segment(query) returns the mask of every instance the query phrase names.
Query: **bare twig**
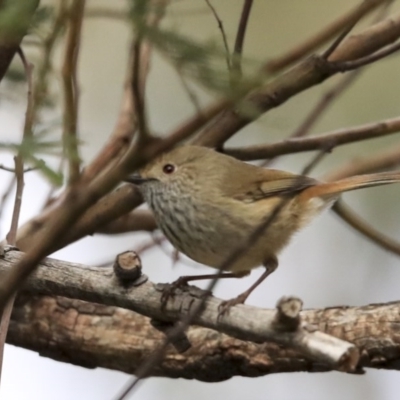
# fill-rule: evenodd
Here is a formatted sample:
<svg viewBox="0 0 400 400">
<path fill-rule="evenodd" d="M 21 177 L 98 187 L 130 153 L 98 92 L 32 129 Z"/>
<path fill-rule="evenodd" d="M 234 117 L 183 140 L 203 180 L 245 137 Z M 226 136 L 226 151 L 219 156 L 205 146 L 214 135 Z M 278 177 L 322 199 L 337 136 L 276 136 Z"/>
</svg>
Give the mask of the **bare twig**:
<svg viewBox="0 0 400 400">
<path fill-rule="evenodd" d="M 19 223 L 24 185 L 24 163 L 22 154 L 20 152 L 14 157 L 15 167 L 16 188 L 14 204 L 10 229 L 6 237 L 7 242 L 12 246 L 16 246 L 17 231 Z M 23 140 L 32 135 L 33 113 L 32 72 L 33 67 L 26 58 L 21 48 L 19 48 L 18 53 L 23 64 L 25 71 L 27 82 L 27 102 L 23 134 Z M 15 294 L 9 298 L 1 312 L 0 331 L 0 380 L 2 375 L 2 370 L 4 359 L 4 348 L 8 329 L 15 298 Z"/>
<path fill-rule="evenodd" d="M 231 63 L 229 46 L 228 43 L 227 38 L 223 24 L 223 22 L 220 18 L 215 8 L 212 4 L 210 0 L 205 0 L 213 15 L 217 22 L 218 26 L 218 27 L 221 32 L 222 37 L 225 50 L 227 67 L 229 71 L 230 71 L 232 67 Z"/>
<path fill-rule="evenodd" d="M 224 149 L 225 153 L 242 160 L 254 160 L 275 157 L 281 155 L 321 149 L 327 146 L 332 148 L 337 146 L 369 139 L 380 137 L 399 132 L 400 130 L 400 118 L 396 118 L 359 126 L 358 127 L 341 129 L 322 135 L 305 138 L 290 139 L 272 144 L 259 145 L 237 148 L 228 148 Z"/>
<path fill-rule="evenodd" d="M 20 154 L 14 157 L 15 166 L 16 186 L 16 190 L 13 210 L 10 230 L 6 236 L 7 243 L 13 246 L 16 246 L 16 238 L 22 202 L 22 198 L 24 183 L 24 178 L 23 160 Z"/>
<path fill-rule="evenodd" d="M 364 11 L 363 10 L 359 12 L 361 13 L 355 13 L 353 17 L 349 22 L 348 26 L 344 28 L 343 32 L 339 35 L 329 47 L 323 52 L 321 56 L 325 59 L 328 60 L 330 56 L 339 46 L 345 38 L 347 36 L 357 23 L 364 15 Z M 362 9 L 365 5 L 365 1 L 359 5 L 360 9 Z"/>
<path fill-rule="evenodd" d="M 384 58 L 400 50 L 400 42 L 391 45 L 377 52 L 367 56 L 357 59 L 353 61 L 337 62 L 332 65 L 336 68 L 341 72 L 349 71 L 354 70 L 372 63 Z"/>
<path fill-rule="evenodd" d="M 69 184 L 73 184 L 80 178 L 80 159 L 78 145 L 78 122 L 79 100 L 79 90 L 77 76 L 77 68 L 81 37 L 81 32 L 84 14 L 85 0 L 74 0 L 69 10 L 70 14 L 68 29 L 68 33 L 66 42 L 62 72 L 64 95 L 63 132 L 63 142 L 64 152 L 69 168 L 69 175 L 68 180 Z"/>
<path fill-rule="evenodd" d="M 20 154 L 14 158 L 15 164 L 16 189 L 14 205 L 10 230 L 6 237 L 8 244 L 15 246 L 16 242 L 16 234 L 18 226 L 20 213 L 22 202 L 22 198 L 24 183 L 23 160 Z M 15 293 L 8 300 L 1 310 L 0 333 L 0 382 L 2 377 L 2 371 L 4 360 L 4 349 L 10 320 L 15 298 Z"/>
<path fill-rule="evenodd" d="M 141 145 L 145 142 L 152 139 L 151 135 L 148 128 L 146 113 L 145 102 L 145 95 L 144 91 L 145 85 L 141 78 L 145 78 L 147 74 L 145 76 L 140 69 L 142 64 L 141 59 L 142 37 L 140 33 L 138 33 L 133 45 L 133 61 L 132 84 L 132 93 L 134 100 L 135 110 L 137 121 L 138 129 L 139 137 L 138 135 L 139 144 Z"/>
<path fill-rule="evenodd" d="M 16 169 L 14 168 L 7 167 L 3 165 L 0 165 L 0 169 L 5 171 L 10 172 L 15 174 L 16 173 Z M 26 173 L 36 170 L 37 170 L 37 167 L 26 167 L 28 168 L 24 168 L 23 172 Z"/>
<path fill-rule="evenodd" d="M 251 10 L 253 4 L 253 0 L 244 0 L 244 2 L 240 19 L 237 32 L 232 59 L 232 69 L 241 76 L 241 60 L 244 41 L 248 22 Z"/>
</svg>

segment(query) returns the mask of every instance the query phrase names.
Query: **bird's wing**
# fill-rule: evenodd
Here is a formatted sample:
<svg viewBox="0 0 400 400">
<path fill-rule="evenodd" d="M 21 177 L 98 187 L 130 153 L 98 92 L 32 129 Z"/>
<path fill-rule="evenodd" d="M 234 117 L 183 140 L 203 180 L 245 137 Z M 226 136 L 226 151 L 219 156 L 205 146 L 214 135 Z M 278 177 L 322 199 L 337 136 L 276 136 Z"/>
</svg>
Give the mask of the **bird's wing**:
<svg viewBox="0 0 400 400">
<path fill-rule="evenodd" d="M 231 193 L 232 197 L 243 202 L 253 202 L 273 196 L 282 196 L 297 193 L 311 186 L 317 185 L 318 181 L 312 178 L 305 176 L 293 174 L 283 171 L 267 169 L 261 170 L 257 168 L 257 170 L 249 171 L 253 173 L 246 181 L 245 186 L 235 186 L 235 193 Z"/>
</svg>

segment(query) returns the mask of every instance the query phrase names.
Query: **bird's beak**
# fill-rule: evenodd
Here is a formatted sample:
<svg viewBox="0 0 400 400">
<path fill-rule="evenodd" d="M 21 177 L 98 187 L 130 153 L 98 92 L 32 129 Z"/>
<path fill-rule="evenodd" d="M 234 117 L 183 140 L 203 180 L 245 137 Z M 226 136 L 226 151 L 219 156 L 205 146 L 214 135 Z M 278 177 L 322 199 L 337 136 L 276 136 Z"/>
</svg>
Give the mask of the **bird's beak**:
<svg viewBox="0 0 400 400">
<path fill-rule="evenodd" d="M 131 175 L 130 175 L 123 181 L 127 182 L 132 183 L 136 185 L 140 185 L 149 181 L 154 180 L 151 178 L 143 178 L 140 174 L 136 173 Z"/>
</svg>

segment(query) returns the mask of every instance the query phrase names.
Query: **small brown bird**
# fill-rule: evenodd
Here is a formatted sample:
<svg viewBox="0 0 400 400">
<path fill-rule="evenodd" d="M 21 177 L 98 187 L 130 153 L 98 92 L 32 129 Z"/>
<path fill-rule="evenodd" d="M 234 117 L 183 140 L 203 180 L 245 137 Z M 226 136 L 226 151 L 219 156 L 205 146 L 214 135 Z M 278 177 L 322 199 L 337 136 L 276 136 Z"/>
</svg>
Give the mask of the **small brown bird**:
<svg viewBox="0 0 400 400">
<path fill-rule="evenodd" d="M 323 183 L 309 177 L 251 165 L 204 147 L 194 146 L 182 146 L 162 155 L 142 169 L 139 174 L 132 175 L 126 180 L 137 185 L 153 212 L 158 226 L 177 249 L 194 260 L 214 268 L 219 268 L 234 250 L 244 245 L 256 228 L 271 215 L 281 202 L 286 199 L 278 213 L 262 234 L 250 245 L 245 253 L 238 257 L 230 266 L 224 277 L 241 277 L 247 275 L 251 269 L 263 265 L 267 270 L 246 292 L 228 302 L 228 306 L 244 302 L 249 295 L 278 265 L 276 256 L 289 241 L 292 235 L 323 210 L 333 204 L 342 192 L 368 187 L 400 182 L 400 172 L 388 172 L 357 176 L 333 182 Z M 198 275 L 200 276 L 183 277 L 176 282 L 183 283 L 194 280 L 209 278 L 214 275 Z"/>
</svg>

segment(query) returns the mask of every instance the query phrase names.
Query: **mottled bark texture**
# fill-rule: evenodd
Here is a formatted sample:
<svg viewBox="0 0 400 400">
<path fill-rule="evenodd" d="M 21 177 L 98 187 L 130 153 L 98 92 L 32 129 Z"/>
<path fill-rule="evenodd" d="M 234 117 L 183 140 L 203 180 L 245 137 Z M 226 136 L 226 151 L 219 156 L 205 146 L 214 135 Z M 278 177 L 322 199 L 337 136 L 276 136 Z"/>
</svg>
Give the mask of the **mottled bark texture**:
<svg viewBox="0 0 400 400">
<path fill-rule="evenodd" d="M 14 309 L 7 341 L 12 344 L 35 351 L 44 356 L 89 368 L 102 367 L 133 373 L 140 364 L 162 341 L 163 335 L 151 326 L 148 318 L 124 309 L 53 296 L 42 296 L 25 294 L 20 295 Z M 193 346 L 185 354 L 178 354 L 171 345 L 161 364 L 154 368 L 153 375 L 210 381 L 222 381 L 234 376 L 260 376 L 272 373 L 306 371 L 311 372 L 326 371 L 326 367 L 294 351 L 273 343 L 258 344 L 233 338 L 210 329 L 196 327 L 192 327 L 187 334 Z M 355 343 L 362 351 L 360 367 L 399 369 L 400 363 L 400 319 L 399 312 L 400 303 L 382 305 L 372 305 L 364 307 L 342 307 L 319 310 L 306 310 L 300 314 L 308 322 L 329 333 Z"/>
<path fill-rule="evenodd" d="M 19 295 L 13 314 L 7 341 L 12 344 L 31 349 L 51 358 L 92 368 L 103 367 L 132 373 L 163 340 L 164 335 L 150 325 L 149 319 L 130 310 L 108 305 L 112 303 L 123 307 L 132 308 L 158 319 L 173 319 L 176 303 L 182 309 L 186 303 L 178 297 L 164 312 L 160 312 L 160 297 L 156 298 L 157 289 L 149 282 L 139 287 L 122 287 L 109 269 L 90 268 L 49 259 L 28 279 L 25 291 Z M 236 375 L 249 376 L 260 376 L 270 373 L 296 371 L 320 371 L 330 369 L 324 365 L 295 351 L 274 343 L 255 343 L 262 333 L 259 326 L 260 320 L 268 323 L 266 316 L 276 311 L 246 306 L 238 306 L 231 310 L 231 316 L 215 326 L 233 334 L 236 339 L 211 329 L 196 327 L 189 328 L 188 337 L 193 347 L 181 355 L 171 346 L 162 363 L 153 370 L 154 375 L 213 381 L 224 380 Z M 306 310 L 300 313 L 303 323 L 346 341 L 354 343 L 362 353 L 357 373 L 363 366 L 380 368 L 397 369 L 399 364 L 400 348 L 400 303 L 358 307 L 339 307 L 320 310 Z M 0 276 L 22 256 L 19 252 L 9 251 L 0 260 Z M 208 304 L 204 314 L 196 320 L 203 325 L 212 323 L 211 310 Z M 242 318 L 243 329 L 234 328 L 234 319 L 243 313 L 248 314 L 248 320 Z M 85 297 L 94 302 L 107 304 L 97 304 L 81 300 Z M 211 305 L 219 299 L 211 298 Z M 286 331 L 281 336 L 289 335 Z"/>
</svg>

